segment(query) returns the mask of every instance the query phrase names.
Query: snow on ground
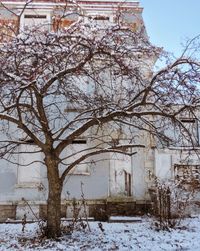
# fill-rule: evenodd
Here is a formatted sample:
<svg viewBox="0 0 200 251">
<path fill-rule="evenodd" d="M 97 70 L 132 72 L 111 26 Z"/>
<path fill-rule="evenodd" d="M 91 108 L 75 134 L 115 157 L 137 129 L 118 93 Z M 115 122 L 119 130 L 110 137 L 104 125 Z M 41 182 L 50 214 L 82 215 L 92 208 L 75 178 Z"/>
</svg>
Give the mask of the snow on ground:
<svg viewBox="0 0 200 251">
<path fill-rule="evenodd" d="M 0 224 L 0 250 L 12 251 L 17 250 L 23 251 L 34 250 L 59 251 L 66 250 L 70 251 L 77 250 L 88 251 L 92 250 L 97 251 L 115 250 L 126 251 L 133 250 L 135 251 L 140 250 L 145 251 L 152 250 L 154 251 L 165 250 L 169 251 L 174 250 L 185 250 L 196 251 L 200 250 L 200 217 L 191 219 L 187 219 L 181 224 L 186 226 L 169 232 L 165 231 L 155 231 L 152 227 L 152 221 L 147 218 L 142 218 L 142 221 L 138 223 L 102 223 L 104 231 L 103 233 L 98 226 L 98 222 L 90 222 L 91 232 L 87 230 L 83 231 L 76 231 L 70 236 L 64 236 L 58 241 L 54 241 L 44 240 L 40 243 L 36 237 L 38 228 L 36 223 L 26 225 L 24 233 L 22 233 L 22 224 Z"/>
</svg>

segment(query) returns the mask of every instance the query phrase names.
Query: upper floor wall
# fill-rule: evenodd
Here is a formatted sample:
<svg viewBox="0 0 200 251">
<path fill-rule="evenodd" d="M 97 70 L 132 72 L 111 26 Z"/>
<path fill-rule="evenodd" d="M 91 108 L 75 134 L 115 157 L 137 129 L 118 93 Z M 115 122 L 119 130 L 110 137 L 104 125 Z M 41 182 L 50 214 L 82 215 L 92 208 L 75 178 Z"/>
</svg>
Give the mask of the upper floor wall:
<svg viewBox="0 0 200 251">
<path fill-rule="evenodd" d="M 7 40 L 13 32 L 16 33 L 27 26 L 40 25 L 44 29 L 53 30 L 57 30 L 58 28 L 67 27 L 81 16 L 85 18 L 92 18 L 96 20 L 104 25 L 108 22 L 115 23 L 123 23 L 129 26 L 133 30 L 135 31 L 144 27 L 142 16 L 142 9 L 139 5 L 139 2 L 133 1 L 127 1 L 125 2 L 120 0 L 110 1 L 99 0 L 77 1 L 77 3 L 73 3 L 70 1 L 34 1 L 16 1 L 4 0 L 0 7 L 0 23 L 3 28 L 1 31 L 1 36 L 5 38 L 5 33 L 7 36 Z"/>
</svg>

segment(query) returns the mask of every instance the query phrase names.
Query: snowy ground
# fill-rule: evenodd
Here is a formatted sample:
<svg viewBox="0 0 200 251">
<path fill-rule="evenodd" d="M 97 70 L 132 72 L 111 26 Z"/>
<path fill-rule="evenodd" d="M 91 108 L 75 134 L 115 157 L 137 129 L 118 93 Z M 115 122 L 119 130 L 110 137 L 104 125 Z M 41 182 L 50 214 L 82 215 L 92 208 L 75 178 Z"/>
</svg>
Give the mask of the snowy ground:
<svg viewBox="0 0 200 251">
<path fill-rule="evenodd" d="M 72 234 L 72 236 L 67 236 L 63 237 L 58 241 L 52 241 L 44 240 L 40 243 L 37 238 L 33 238 L 37 235 L 37 224 L 27 224 L 24 233 L 21 232 L 22 228 L 21 224 L 0 224 L 0 250 L 18 250 L 22 251 L 27 250 L 48 250 L 53 251 L 70 250 L 68 251 L 77 250 L 92 250 L 96 251 L 117 250 L 127 251 L 132 250 L 140 250 L 144 251 L 151 250 L 155 251 L 160 250 L 168 250 L 166 251 L 175 250 L 185 250 L 196 251 L 200 250 L 200 217 L 188 219 L 181 225 L 185 225 L 181 229 L 173 230 L 170 232 L 163 231 L 157 232 L 152 227 L 152 222 L 146 218 L 143 218 L 141 223 L 102 223 L 104 231 L 103 233 L 98 226 L 98 222 L 90 222 L 91 232 L 87 231 L 77 231 Z"/>
</svg>

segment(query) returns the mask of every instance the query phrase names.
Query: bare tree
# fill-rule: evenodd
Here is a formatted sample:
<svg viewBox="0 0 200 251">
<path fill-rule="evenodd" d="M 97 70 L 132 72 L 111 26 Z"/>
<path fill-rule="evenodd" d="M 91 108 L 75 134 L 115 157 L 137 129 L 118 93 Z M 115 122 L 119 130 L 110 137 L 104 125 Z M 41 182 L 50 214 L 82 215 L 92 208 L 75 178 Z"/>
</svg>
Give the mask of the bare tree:
<svg viewBox="0 0 200 251">
<path fill-rule="evenodd" d="M 61 200 L 62 187 L 66 177 L 77 165 L 85 161 L 89 161 L 90 157 L 109 152 L 113 152 L 130 155 L 136 152 L 127 150 L 145 146 L 138 141 L 139 132 L 144 131 L 153 135 L 162 142 L 174 141 L 163 130 L 173 124 L 187 132 L 179 117 L 182 112 L 194 114 L 199 105 L 199 91 L 198 87 L 200 67 L 198 60 L 184 54 L 179 58 L 154 74 L 151 71 L 154 62 L 161 52 L 159 48 L 153 47 L 149 42 L 142 29 L 137 32 L 119 25 L 109 25 L 105 29 L 94 20 L 85 21 L 80 19 L 66 29 L 59 30 L 55 32 L 43 31 L 39 29 L 26 29 L 9 42 L 1 45 L 0 50 L 0 101 L 1 137 L 0 146 L 1 158 L 9 160 L 11 155 L 19 154 L 19 145 L 37 145 L 31 153 L 41 152 L 43 156 L 42 162 L 47 171 L 48 183 L 47 236 L 53 238 L 60 236 Z M 88 148 L 75 153 L 73 157 L 70 151 L 68 152 L 69 147 L 76 139 L 87 138 L 91 143 Z M 121 133 L 129 135 L 130 141 L 123 144 L 119 139 Z M 30 153 L 30 147 L 26 147 L 22 154 Z"/>
</svg>

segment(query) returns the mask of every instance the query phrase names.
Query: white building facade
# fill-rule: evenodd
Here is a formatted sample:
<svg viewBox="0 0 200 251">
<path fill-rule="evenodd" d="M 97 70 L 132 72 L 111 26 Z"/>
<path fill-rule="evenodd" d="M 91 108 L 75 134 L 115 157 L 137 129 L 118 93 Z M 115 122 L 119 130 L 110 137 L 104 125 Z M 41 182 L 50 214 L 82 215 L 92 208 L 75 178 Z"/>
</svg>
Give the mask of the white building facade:
<svg viewBox="0 0 200 251">
<path fill-rule="evenodd" d="M 175 179 L 178 173 L 184 176 L 184 168 L 192 170 L 191 172 L 198 176 L 200 169 L 200 163 L 197 155 L 192 153 L 188 154 L 190 150 L 190 146 L 183 148 L 182 146 L 161 148 L 157 144 L 156 140 L 146 133 L 141 136 L 145 148 L 133 149 L 138 153 L 130 157 L 112 153 L 108 153 L 94 158 L 87 164 L 77 166 L 76 168 L 66 179 L 62 194 L 63 217 L 70 216 L 70 201 L 74 198 L 81 200 L 81 184 L 83 184 L 84 196 L 87 201 L 88 207 L 88 215 L 93 216 L 96 205 L 103 208 L 107 207 L 110 214 L 118 214 L 133 215 L 151 207 L 149 190 L 153 185 L 155 176 L 161 179 Z M 29 205 L 33 208 L 38 217 L 44 217 L 45 215 L 48 185 L 47 184 L 46 171 L 39 162 L 43 157 L 40 153 L 23 157 L 22 155 L 16 156 L 17 166 L 4 160 L 0 160 L 0 207 L 1 211 L 0 218 L 2 221 L 8 218 L 21 219 L 25 212 L 31 220 L 35 217 L 30 210 Z M 119 9 L 128 10 L 122 19 L 133 29 L 138 29 L 143 26 L 142 9 L 138 1 L 119 1 L 88 0 L 77 2 L 84 16 L 92 16 L 104 25 L 107 22 L 116 22 L 116 14 Z M 65 4 L 58 1 L 35 1 L 27 6 L 20 19 L 20 25 L 21 29 L 31 26 L 41 24 L 44 29 L 55 29 L 56 23 L 56 19 L 54 19 L 54 24 L 49 26 L 56 12 L 59 16 L 59 7 Z M 12 20 L 14 24 L 18 18 L 10 12 L 1 8 L 1 24 L 7 24 Z M 70 151 L 78 151 L 87 147 L 89 143 L 84 138 L 73 142 Z M 15 11 L 23 8 L 25 2 L 13 1 L 4 1 L 3 4 Z M 72 15 L 65 19 L 62 24 L 64 26 L 70 25 L 76 17 Z M 152 68 L 155 59 L 150 59 L 149 64 Z M 22 146 L 19 150 L 19 152 L 27 151 Z M 35 148 L 31 143 L 28 149 Z M 26 166 L 27 161 L 34 164 Z M 199 129 L 197 125 L 197 134 Z M 122 206 L 118 208 L 117 204 Z"/>
</svg>

